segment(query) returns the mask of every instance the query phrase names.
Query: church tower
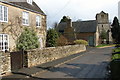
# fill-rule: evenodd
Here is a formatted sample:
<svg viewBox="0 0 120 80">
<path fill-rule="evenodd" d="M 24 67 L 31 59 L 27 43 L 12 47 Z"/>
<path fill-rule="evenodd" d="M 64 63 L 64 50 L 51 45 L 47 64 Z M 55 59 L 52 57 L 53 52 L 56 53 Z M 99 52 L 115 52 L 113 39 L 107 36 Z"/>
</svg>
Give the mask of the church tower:
<svg viewBox="0 0 120 80">
<path fill-rule="evenodd" d="M 104 12 L 104 11 L 99 12 L 101 13 L 96 14 L 96 19 L 98 23 L 98 28 L 100 35 L 102 31 L 105 30 L 108 35 L 107 36 L 106 42 L 107 41 L 112 41 L 111 32 L 111 27 L 109 21 L 109 14 Z"/>
</svg>

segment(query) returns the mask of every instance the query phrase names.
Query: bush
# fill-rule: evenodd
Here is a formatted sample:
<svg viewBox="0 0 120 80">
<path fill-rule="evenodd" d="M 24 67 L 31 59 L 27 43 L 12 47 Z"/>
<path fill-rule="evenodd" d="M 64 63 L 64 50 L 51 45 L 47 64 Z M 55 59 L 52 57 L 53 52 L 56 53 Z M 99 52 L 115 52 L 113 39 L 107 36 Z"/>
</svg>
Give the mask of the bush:
<svg viewBox="0 0 120 80">
<path fill-rule="evenodd" d="M 47 31 L 47 35 L 46 46 L 49 47 L 56 47 L 57 45 L 58 34 L 55 29 L 50 29 Z"/>
<path fill-rule="evenodd" d="M 113 49 L 113 52 L 120 52 L 120 47 Z"/>
<path fill-rule="evenodd" d="M 38 38 L 34 30 L 27 28 L 25 28 L 23 32 L 21 34 L 17 40 L 17 42 L 16 46 L 18 50 L 22 50 L 23 48 L 23 50 L 34 49 L 39 47 L 39 43 Z"/>
<path fill-rule="evenodd" d="M 68 44 L 68 42 L 67 38 L 66 38 L 62 35 L 61 34 L 57 41 L 58 46 L 64 46 Z"/>
<path fill-rule="evenodd" d="M 77 44 L 81 44 L 88 45 L 88 42 L 85 40 L 75 40 L 74 43 Z"/>
<path fill-rule="evenodd" d="M 112 55 L 112 60 L 116 59 L 120 59 L 120 54 L 116 54 Z"/>
<path fill-rule="evenodd" d="M 120 59 L 114 59 L 116 60 L 112 60 L 110 63 L 110 65 L 111 77 L 110 75 L 111 80 L 120 80 Z"/>
</svg>

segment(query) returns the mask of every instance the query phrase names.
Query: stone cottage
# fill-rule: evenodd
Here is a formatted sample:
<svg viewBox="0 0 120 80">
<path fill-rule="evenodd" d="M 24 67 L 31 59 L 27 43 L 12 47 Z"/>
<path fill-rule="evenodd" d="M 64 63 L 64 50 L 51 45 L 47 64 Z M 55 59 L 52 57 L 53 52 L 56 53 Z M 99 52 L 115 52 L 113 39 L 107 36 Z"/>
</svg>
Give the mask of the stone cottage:
<svg viewBox="0 0 120 80">
<path fill-rule="evenodd" d="M 39 36 L 40 45 L 41 49 L 43 47 L 45 47 L 46 35 L 46 17 L 45 13 L 41 10 L 33 0 L 0 0 L 0 51 L 5 51 L 5 50 L 9 51 L 13 51 L 16 47 L 16 42 L 17 38 L 18 38 L 25 27 L 31 28 L 35 30 L 37 34 L 38 38 Z"/>
<path fill-rule="evenodd" d="M 60 22 L 57 27 L 58 28 L 56 28 L 58 32 L 62 33 L 68 40 L 68 41 L 72 41 L 72 42 L 77 39 L 82 39 L 88 41 L 89 45 L 92 46 L 96 46 L 101 43 L 100 35 L 102 30 L 103 30 L 103 28 L 107 31 L 105 32 L 109 32 L 108 33 L 107 41 L 109 42 L 111 40 L 110 37 L 111 39 L 110 34 L 110 26 L 108 17 L 108 13 L 106 13 L 102 11 L 100 13 L 96 15 L 96 20 L 80 21 L 78 21 L 72 22 L 71 19 L 67 19 L 69 20 L 65 22 Z"/>
</svg>

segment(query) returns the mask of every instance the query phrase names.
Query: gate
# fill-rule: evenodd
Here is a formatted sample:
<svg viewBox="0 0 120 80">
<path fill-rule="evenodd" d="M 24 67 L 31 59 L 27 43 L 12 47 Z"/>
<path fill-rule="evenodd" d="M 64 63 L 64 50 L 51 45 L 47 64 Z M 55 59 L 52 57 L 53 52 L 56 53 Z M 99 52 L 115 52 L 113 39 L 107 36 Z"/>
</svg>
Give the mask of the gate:
<svg viewBox="0 0 120 80">
<path fill-rule="evenodd" d="M 89 46 L 94 46 L 94 36 L 89 36 Z"/>
<path fill-rule="evenodd" d="M 25 55 L 23 51 L 19 51 L 17 52 L 12 52 L 10 53 L 11 59 L 11 68 L 12 72 L 13 70 L 17 70 L 23 68 L 24 67 L 25 59 Z"/>
</svg>

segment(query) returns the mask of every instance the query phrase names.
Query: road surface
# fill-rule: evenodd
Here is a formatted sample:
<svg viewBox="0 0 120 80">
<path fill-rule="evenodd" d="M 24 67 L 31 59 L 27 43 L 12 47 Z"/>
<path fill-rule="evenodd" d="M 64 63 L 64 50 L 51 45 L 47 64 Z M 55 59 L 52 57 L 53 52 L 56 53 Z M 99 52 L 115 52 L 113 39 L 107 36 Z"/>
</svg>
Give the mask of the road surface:
<svg viewBox="0 0 120 80">
<path fill-rule="evenodd" d="M 39 73 L 33 76 L 40 78 L 105 78 L 106 76 L 106 67 L 110 60 L 111 53 L 112 49 L 112 47 L 108 47 L 110 48 L 94 48 L 88 51 L 87 51 L 83 54 L 72 60 L 67 61 L 67 62 L 55 67 L 51 69 L 49 69 L 45 72 L 41 73 Z"/>
</svg>

